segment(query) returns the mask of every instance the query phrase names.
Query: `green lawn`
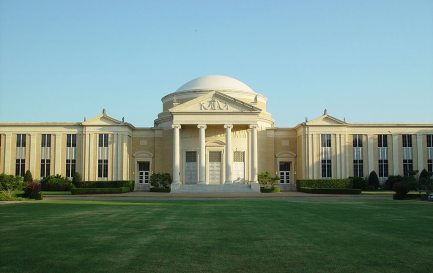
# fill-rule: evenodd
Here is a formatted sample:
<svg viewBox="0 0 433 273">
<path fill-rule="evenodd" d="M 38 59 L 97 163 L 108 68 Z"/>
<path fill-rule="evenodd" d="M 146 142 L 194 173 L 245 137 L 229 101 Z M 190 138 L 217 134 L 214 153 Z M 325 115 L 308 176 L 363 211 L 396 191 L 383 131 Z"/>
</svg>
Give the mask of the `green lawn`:
<svg viewBox="0 0 433 273">
<path fill-rule="evenodd" d="M 333 197 L 308 197 L 283 200 L 236 200 L 184 201 L 180 200 L 136 202 L 120 201 L 45 201 L 0 205 L 0 272 L 228 272 L 390 272 L 433 272 L 433 202 L 378 200 L 373 198 Z"/>
</svg>

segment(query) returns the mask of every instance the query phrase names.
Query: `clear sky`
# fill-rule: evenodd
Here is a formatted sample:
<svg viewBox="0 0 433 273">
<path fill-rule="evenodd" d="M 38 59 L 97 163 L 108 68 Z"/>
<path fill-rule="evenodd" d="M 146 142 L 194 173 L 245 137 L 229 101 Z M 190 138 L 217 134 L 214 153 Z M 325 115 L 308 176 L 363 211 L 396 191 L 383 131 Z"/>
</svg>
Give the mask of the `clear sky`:
<svg viewBox="0 0 433 273">
<path fill-rule="evenodd" d="M 0 121 L 79 121 L 96 116 L 106 107 L 108 114 L 119 119 L 123 117 L 137 127 L 151 127 L 156 116 L 162 109 L 161 98 L 191 79 L 208 74 L 222 74 L 237 78 L 268 98 L 268 108 L 279 126 L 293 126 L 307 118 L 311 119 L 322 114 L 325 107 L 331 115 L 352 122 L 433 122 L 433 0 L 413 0 L 269 1 L 221 1 L 155 1 L 112 1 L 102 0 L 46 1 L 0 0 Z"/>
</svg>

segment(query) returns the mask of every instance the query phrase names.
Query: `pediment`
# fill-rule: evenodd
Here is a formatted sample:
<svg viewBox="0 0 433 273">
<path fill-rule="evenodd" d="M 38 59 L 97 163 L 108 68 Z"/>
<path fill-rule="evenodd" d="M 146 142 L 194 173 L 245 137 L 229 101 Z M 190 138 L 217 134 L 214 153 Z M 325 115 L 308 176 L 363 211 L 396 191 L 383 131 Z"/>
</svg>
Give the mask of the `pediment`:
<svg viewBox="0 0 433 273">
<path fill-rule="evenodd" d="M 122 124 L 122 122 L 111 117 L 105 114 L 102 114 L 98 116 L 88 120 L 82 122 L 82 125 L 118 125 Z"/>
<path fill-rule="evenodd" d="M 174 107 L 169 110 L 171 112 L 189 112 L 203 113 L 234 112 L 260 112 L 261 109 L 232 97 L 216 91 L 207 94 L 181 104 Z"/>
<path fill-rule="evenodd" d="M 306 125 L 345 125 L 346 123 L 347 122 L 338 119 L 327 114 L 326 114 L 310 121 L 306 122 Z"/>
</svg>

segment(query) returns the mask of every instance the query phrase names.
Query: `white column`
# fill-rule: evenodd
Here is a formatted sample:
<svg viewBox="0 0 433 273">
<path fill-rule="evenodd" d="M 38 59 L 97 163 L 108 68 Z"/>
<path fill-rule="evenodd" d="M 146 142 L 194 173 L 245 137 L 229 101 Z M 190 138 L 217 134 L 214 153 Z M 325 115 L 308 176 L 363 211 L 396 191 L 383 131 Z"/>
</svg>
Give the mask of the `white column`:
<svg viewBox="0 0 433 273">
<path fill-rule="evenodd" d="M 123 151 L 122 134 L 118 134 L 117 139 L 117 153 L 118 157 L 117 162 L 117 176 L 119 180 L 124 180 L 124 176 L 122 170 L 123 163 L 122 165 L 123 157 Z"/>
<path fill-rule="evenodd" d="M 371 135 L 367 135 L 368 149 L 368 174 L 370 174 L 374 169 L 374 157 L 373 136 Z"/>
<path fill-rule="evenodd" d="M 180 148 L 179 133 L 181 126 L 181 125 L 174 124 L 172 125 L 173 131 L 173 184 L 180 184 Z"/>
<path fill-rule="evenodd" d="M 346 156 L 346 136 L 345 134 L 341 134 L 340 136 L 341 144 L 341 170 L 342 178 L 347 178 L 346 171 L 346 163 L 347 159 Z"/>
<path fill-rule="evenodd" d="M 205 145 L 205 131 L 207 127 L 206 125 L 196 125 L 199 129 L 199 143 L 200 147 L 199 156 L 199 184 L 206 184 L 206 164 Z"/>
<path fill-rule="evenodd" d="M 113 133 L 112 156 L 112 180 L 118 180 L 117 165 L 118 167 L 118 155 L 117 151 L 118 141 L 118 133 Z"/>
<path fill-rule="evenodd" d="M 257 148 L 257 125 L 250 125 L 249 127 L 251 130 L 251 178 L 251 183 L 258 183 L 258 177 L 257 179 L 258 173 L 258 161 L 257 163 L 258 158 L 257 153 L 258 153 Z"/>
<path fill-rule="evenodd" d="M 399 136 L 397 135 L 392 135 L 392 139 L 393 139 L 392 143 L 393 151 L 393 173 L 394 175 L 398 175 L 399 173 L 399 159 L 398 161 L 399 156 L 398 139 Z"/>
<path fill-rule="evenodd" d="M 36 177 L 36 173 L 37 167 L 36 169 L 37 164 L 36 159 L 37 150 L 36 141 L 36 134 L 34 133 L 30 135 L 30 141 L 29 150 L 30 154 L 29 161 L 30 159 L 29 169 L 33 175 L 33 177 Z"/>
<path fill-rule="evenodd" d="M 93 180 L 97 180 L 97 173 L 95 175 L 95 170 L 97 171 L 97 160 L 95 165 L 94 161 L 94 151 L 96 148 L 98 144 L 99 143 L 96 143 L 96 147 L 94 147 L 94 143 L 93 138 L 94 138 L 94 134 L 89 133 L 88 136 L 88 156 L 89 154 L 88 161 L 88 180 L 93 181 Z"/>
<path fill-rule="evenodd" d="M 335 136 L 336 142 L 335 140 L 336 146 L 335 148 L 336 152 L 336 172 L 337 178 L 341 179 L 342 178 L 341 169 L 341 139 L 340 134 L 336 134 Z"/>
<path fill-rule="evenodd" d="M 231 138 L 231 130 L 233 127 L 233 125 L 227 124 L 223 126 L 226 129 L 225 134 L 226 141 L 225 154 L 225 164 L 226 162 L 225 172 L 226 176 L 225 183 L 233 183 L 232 176 L 232 166 L 233 156 Z"/>
<path fill-rule="evenodd" d="M 130 169 L 129 165 L 130 157 L 128 145 L 129 145 L 129 137 L 131 137 L 127 134 L 123 134 L 122 137 L 122 151 L 123 155 L 122 160 L 122 168 L 123 180 L 129 180 L 130 178 Z M 132 168 L 135 169 L 135 168 L 136 167 Z"/>
<path fill-rule="evenodd" d="M 420 172 L 424 169 L 423 148 L 423 135 L 421 134 L 417 134 L 417 168 L 419 171 Z"/>
<path fill-rule="evenodd" d="M 316 142 L 315 138 L 316 134 L 310 134 L 309 139 L 310 137 L 310 143 L 309 147 L 310 151 L 310 155 L 309 160 L 310 160 L 309 167 L 309 179 L 314 179 L 316 175 L 315 173 L 316 169 L 315 167 L 316 163 L 316 159 L 315 142 Z"/>
<path fill-rule="evenodd" d="M 61 138 L 61 134 L 56 134 L 55 137 L 56 144 L 55 145 L 55 175 L 58 174 L 62 174 L 61 169 L 61 157 L 62 151 Z"/>
<path fill-rule="evenodd" d="M 12 134 L 5 134 L 4 147 L 4 173 L 7 174 L 14 174 L 15 176 L 15 173 L 11 173 L 11 164 L 12 160 L 11 156 L 12 146 Z"/>
</svg>

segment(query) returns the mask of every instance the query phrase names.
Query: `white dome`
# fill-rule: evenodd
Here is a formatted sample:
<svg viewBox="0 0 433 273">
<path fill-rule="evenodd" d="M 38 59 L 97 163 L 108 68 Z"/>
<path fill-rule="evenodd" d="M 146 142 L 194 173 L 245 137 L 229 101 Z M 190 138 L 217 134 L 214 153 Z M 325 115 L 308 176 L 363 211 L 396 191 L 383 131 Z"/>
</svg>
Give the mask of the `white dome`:
<svg viewBox="0 0 433 273">
<path fill-rule="evenodd" d="M 252 90 L 249 86 L 242 82 L 234 78 L 226 76 L 220 75 L 206 75 L 208 76 L 203 76 L 192 80 L 186 83 L 176 90 L 176 93 L 190 91 L 198 90 L 221 91 L 238 91 L 252 93 L 257 93 Z"/>
</svg>

